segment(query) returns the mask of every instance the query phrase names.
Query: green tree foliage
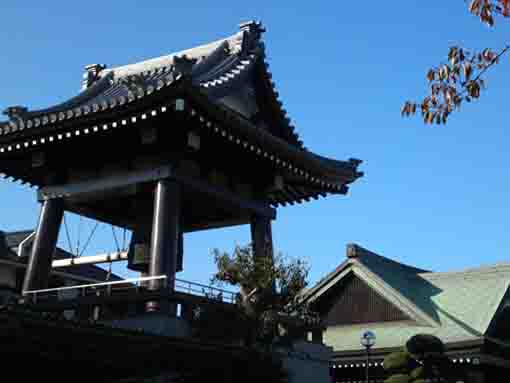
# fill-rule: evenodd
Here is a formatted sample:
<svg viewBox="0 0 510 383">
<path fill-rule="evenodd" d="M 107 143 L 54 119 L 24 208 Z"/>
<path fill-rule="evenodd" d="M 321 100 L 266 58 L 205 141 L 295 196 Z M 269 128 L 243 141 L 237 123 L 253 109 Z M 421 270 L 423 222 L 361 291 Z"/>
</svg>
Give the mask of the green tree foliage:
<svg viewBox="0 0 510 383">
<path fill-rule="evenodd" d="M 482 90 L 486 89 L 484 78 L 485 72 L 496 64 L 500 62 L 501 57 L 508 53 L 510 45 L 497 49 L 486 48 L 480 51 L 467 49 L 460 46 L 451 46 L 448 51 L 447 60 L 429 69 L 426 75 L 429 85 L 429 92 L 420 102 L 406 101 L 402 107 L 401 112 L 402 116 L 412 116 L 419 110 L 426 124 L 445 124 L 451 113 L 459 110 L 463 102 L 470 102 L 479 98 Z M 490 27 L 494 26 L 495 16 L 510 17 L 510 0 L 471 0 L 467 2 L 469 12 L 480 19 L 480 21 Z"/>
<path fill-rule="evenodd" d="M 444 345 L 440 339 L 434 336 L 427 334 L 417 334 L 407 341 L 403 351 L 395 352 L 390 354 L 385 357 L 383 365 L 385 370 L 391 374 L 385 381 L 385 383 L 421 383 L 426 381 L 439 382 L 455 382 L 460 373 L 445 354 L 445 349 Z"/>
<path fill-rule="evenodd" d="M 417 334 L 409 339 L 406 343 L 406 350 L 416 358 L 422 359 L 428 356 L 438 356 L 444 354 L 445 350 L 444 345 L 440 339 L 432 335 L 428 334 Z"/>
<path fill-rule="evenodd" d="M 231 254 L 214 249 L 213 255 L 217 267 L 217 271 L 212 278 L 211 282 L 218 284 L 228 284 L 239 289 L 237 304 L 242 319 L 239 323 L 247 329 L 247 343 L 254 344 L 270 345 L 285 333 L 296 332 L 289 327 L 306 326 L 319 321 L 317 315 L 309 310 L 307 306 L 300 302 L 299 295 L 308 284 L 307 279 L 310 267 L 303 260 L 286 258 L 282 254 L 278 254 L 273 257 L 254 257 L 252 244 L 244 246 L 237 246 Z"/>
<path fill-rule="evenodd" d="M 409 352 L 405 351 L 395 352 L 388 355 L 386 357 L 384 360 L 384 369 L 393 374 L 405 373 L 414 367 L 413 364 L 414 360 Z"/>
</svg>

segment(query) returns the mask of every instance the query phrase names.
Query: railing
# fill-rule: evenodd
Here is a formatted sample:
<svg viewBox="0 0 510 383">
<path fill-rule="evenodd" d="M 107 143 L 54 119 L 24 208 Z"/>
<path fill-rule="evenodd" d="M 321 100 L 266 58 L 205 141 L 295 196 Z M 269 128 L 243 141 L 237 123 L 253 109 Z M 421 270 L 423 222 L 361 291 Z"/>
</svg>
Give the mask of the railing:
<svg viewBox="0 0 510 383">
<path fill-rule="evenodd" d="M 192 295 L 205 297 L 214 300 L 218 300 L 225 303 L 235 303 L 236 301 L 237 293 L 229 291 L 210 286 L 178 279 L 175 279 L 175 291 L 186 293 Z"/>
<path fill-rule="evenodd" d="M 68 286 L 54 288 L 26 291 L 22 294 L 31 298 L 31 302 L 36 303 L 39 301 L 58 300 L 68 300 L 88 296 L 99 296 L 103 295 L 111 296 L 132 291 L 137 294 L 143 291 L 148 291 L 145 285 L 147 282 L 157 280 L 167 280 L 167 275 L 160 275 L 162 276 L 134 278 L 117 281 L 104 282 L 92 284 Z M 172 291 L 203 297 L 225 303 L 235 303 L 237 294 L 233 292 L 206 285 L 178 279 L 175 279 L 173 291 L 170 286 L 167 282 L 162 291 Z"/>
</svg>

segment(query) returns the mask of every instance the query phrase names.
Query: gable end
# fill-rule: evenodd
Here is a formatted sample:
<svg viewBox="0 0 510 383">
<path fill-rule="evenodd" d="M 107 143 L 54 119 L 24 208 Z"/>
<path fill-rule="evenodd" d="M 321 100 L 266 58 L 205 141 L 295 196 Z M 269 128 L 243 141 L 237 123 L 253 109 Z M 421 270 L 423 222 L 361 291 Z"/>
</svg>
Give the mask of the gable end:
<svg viewBox="0 0 510 383">
<path fill-rule="evenodd" d="M 411 320 L 411 318 L 394 305 L 387 300 L 360 278 L 353 274 L 345 277 L 345 280 L 332 288 L 326 299 L 320 306 L 321 315 L 327 326 L 349 325 L 379 322 L 385 322 Z"/>
</svg>

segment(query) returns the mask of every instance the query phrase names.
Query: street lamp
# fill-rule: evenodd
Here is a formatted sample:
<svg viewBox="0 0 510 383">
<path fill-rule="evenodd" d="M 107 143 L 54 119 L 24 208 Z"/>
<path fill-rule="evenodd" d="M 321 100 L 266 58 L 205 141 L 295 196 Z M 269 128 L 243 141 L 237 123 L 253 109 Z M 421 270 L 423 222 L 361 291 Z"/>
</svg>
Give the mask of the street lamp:
<svg viewBox="0 0 510 383">
<path fill-rule="evenodd" d="M 365 347 L 366 351 L 366 382 L 368 383 L 369 381 L 369 369 L 370 351 L 371 347 L 375 346 L 376 337 L 374 332 L 367 330 L 361 335 L 360 342 L 363 347 Z"/>
</svg>

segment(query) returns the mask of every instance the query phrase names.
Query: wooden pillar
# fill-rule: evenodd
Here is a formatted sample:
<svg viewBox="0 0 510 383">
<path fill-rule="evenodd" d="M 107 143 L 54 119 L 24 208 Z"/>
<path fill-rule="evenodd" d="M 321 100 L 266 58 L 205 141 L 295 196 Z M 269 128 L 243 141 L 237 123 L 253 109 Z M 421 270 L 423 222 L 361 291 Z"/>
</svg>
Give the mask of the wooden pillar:
<svg viewBox="0 0 510 383">
<path fill-rule="evenodd" d="M 184 271 L 183 270 L 183 266 L 184 246 L 184 240 L 182 230 L 179 235 L 178 248 L 178 253 L 176 267 L 176 272 Z"/>
<path fill-rule="evenodd" d="M 165 287 L 173 289 L 175 285 L 175 277 L 179 247 L 180 223 L 180 207 L 179 184 L 174 180 L 168 179 L 164 179 L 157 182 L 155 193 L 152 231 L 149 270 L 149 277 L 164 275 L 168 276 L 166 280 L 150 280 L 148 286 L 149 290 L 157 291 Z M 153 301 L 146 304 L 147 311 L 159 311 L 160 307 L 159 303 Z"/>
<path fill-rule="evenodd" d="M 62 198 L 57 199 L 50 199 L 43 202 L 30 257 L 23 285 L 23 292 L 28 291 L 47 288 L 51 269 L 52 261 L 64 212 L 64 203 Z"/>
<path fill-rule="evenodd" d="M 253 215 L 251 221 L 251 233 L 254 259 L 256 264 L 257 260 L 266 260 L 268 259 L 273 260 L 273 245 L 272 234 L 271 219 L 265 216 Z M 272 287 L 274 293 L 276 290 L 276 281 L 273 280 Z"/>
<path fill-rule="evenodd" d="M 257 215 L 253 215 L 251 221 L 251 232 L 253 251 L 254 257 L 257 258 L 273 257 L 273 245 L 272 236 L 271 219 L 267 217 Z"/>
</svg>

